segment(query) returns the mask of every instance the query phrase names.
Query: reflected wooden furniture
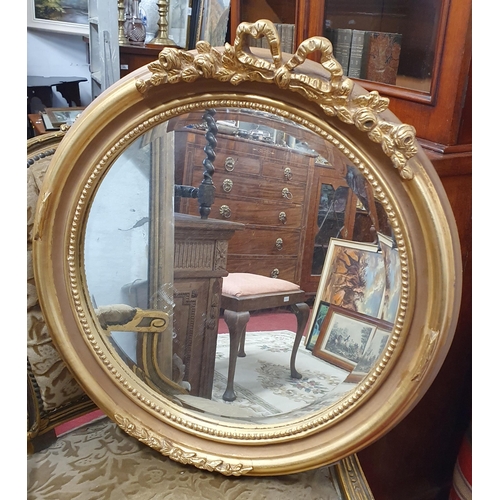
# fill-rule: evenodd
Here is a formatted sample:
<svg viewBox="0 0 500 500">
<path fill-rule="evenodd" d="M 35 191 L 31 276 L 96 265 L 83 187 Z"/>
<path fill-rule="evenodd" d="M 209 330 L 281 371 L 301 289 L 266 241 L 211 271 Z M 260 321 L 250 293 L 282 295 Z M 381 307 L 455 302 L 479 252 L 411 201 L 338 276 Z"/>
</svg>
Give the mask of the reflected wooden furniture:
<svg viewBox="0 0 500 500">
<path fill-rule="evenodd" d="M 224 318 L 228 326 L 230 338 L 228 381 L 226 389 L 222 398 L 227 401 L 233 401 L 237 398 L 234 389 L 234 379 L 237 357 L 245 357 L 244 346 L 245 342 L 246 326 L 250 318 L 251 312 L 267 309 L 287 307 L 297 316 L 297 330 L 291 354 L 290 367 L 292 378 L 300 379 L 302 375 L 296 370 L 295 363 L 297 353 L 310 313 L 309 307 L 305 302 L 305 292 L 296 285 L 286 281 L 248 273 L 231 273 L 223 279 L 221 305 L 224 310 Z"/>
<path fill-rule="evenodd" d="M 322 186 L 326 184 L 347 189 L 341 237 L 370 242 L 374 239 L 369 227 L 359 218 L 366 217 L 357 207 L 358 198 L 348 186 L 347 179 L 348 167 L 346 158 L 319 136 L 304 128 L 278 119 L 236 110 L 215 114 L 215 118 L 239 120 L 256 126 L 266 126 L 306 144 L 307 148 L 295 148 L 219 132 L 217 138 L 214 183 L 216 187 L 215 198 L 210 218 L 227 219 L 245 224 L 245 231 L 238 233 L 230 242 L 227 268 L 229 273 L 244 272 L 279 278 L 299 284 L 310 298 L 315 295 L 321 272 L 313 269 L 315 240 L 320 229 L 319 214 Z M 188 116 L 175 120 L 176 184 L 191 184 L 201 176 L 205 142 L 202 131 L 187 126 L 200 121 L 200 117 L 191 112 Z M 192 214 L 197 214 L 197 206 L 193 200 L 182 200 L 175 210 Z M 332 233 L 323 238 L 326 246 Z M 375 213 L 373 197 L 370 190 L 371 202 Z M 363 227 L 365 235 L 358 234 Z"/>
<path fill-rule="evenodd" d="M 270 277 L 277 277 L 300 284 L 301 262 L 304 244 L 304 230 L 307 219 L 307 195 L 315 158 L 313 154 L 300 152 L 255 140 L 232 136 L 219 133 L 217 137 L 214 183 L 216 187 L 215 198 L 210 217 L 222 220 L 230 220 L 246 224 L 245 231 L 238 233 L 230 242 L 227 272 L 250 272 Z M 200 178 L 204 153 L 205 140 L 201 131 L 190 129 L 176 130 L 175 140 L 178 171 L 175 178 L 177 183 L 192 184 L 194 179 Z M 182 200 L 178 209 L 182 212 L 196 214 L 196 206 L 191 200 Z"/>
<path fill-rule="evenodd" d="M 227 275 L 226 264 L 228 243 L 236 231 L 244 228 L 238 224 L 191 216 L 184 214 L 176 214 L 175 218 L 174 295 L 175 306 L 174 323 L 174 352 L 182 359 L 185 366 L 185 379 L 189 381 L 191 388 L 190 394 L 210 399 L 212 392 L 222 282 L 222 278 Z"/>
<path fill-rule="evenodd" d="M 173 323 L 173 354 L 182 362 L 181 373 L 176 372 L 171 376 L 174 381 L 180 380 L 189 382 L 191 395 L 210 399 L 212 394 L 218 326 L 222 285 L 222 278 L 227 275 L 226 264 L 228 242 L 238 230 L 244 229 L 241 224 L 210 219 L 203 220 L 198 216 L 175 213 L 175 224 L 174 283 L 171 289 L 166 285 L 164 290 L 157 293 L 172 293 L 175 305 Z M 147 309 L 149 302 L 149 284 L 147 280 L 141 280 L 126 286 L 129 305 Z M 138 354 L 140 368 L 146 372 L 154 384 L 161 385 L 161 377 L 156 377 L 152 352 L 142 351 L 142 345 Z"/>
</svg>

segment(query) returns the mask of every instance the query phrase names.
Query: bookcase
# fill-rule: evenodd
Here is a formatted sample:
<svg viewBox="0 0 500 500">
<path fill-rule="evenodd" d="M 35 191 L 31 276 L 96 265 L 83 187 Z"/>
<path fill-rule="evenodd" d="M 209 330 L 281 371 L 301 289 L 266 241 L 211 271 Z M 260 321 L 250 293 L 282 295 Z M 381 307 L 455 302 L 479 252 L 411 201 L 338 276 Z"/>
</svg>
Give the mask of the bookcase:
<svg viewBox="0 0 500 500">
<path fill-rule="evenodd" d="M 379 440 L 357 454 L 376 500 L 447 500 L 452 482 L 453 469 L 462 438 L 471 419 L 471 383 L 472 375 L 471 346 L 472 332 L 471 297 L 472 125 L 472 111 L 471 0 L 255 0 L 251 1 L 231 0 L 230 39 L 234 39 L 236 28 L 241 21 L 254 21 L 265 18 L 277 23 L 295 23 L 295 48 L 304 40 L 312 36 L 329 36 L 334 29 L 369 31 L 402 35 L 396 82 L 386 83 L 348 75 L 368 90 L 376 90 L 382 95 L 390 98 L 390 108 L 401 121 L 415 126 L 419 141 L 431 160 L 444 186 L 453 209 L 461 241 L 463 268 L 463 289 L 461 310 L 454 340 L 444 364 L 425 396 L 403 421 Z"/>
</svg>

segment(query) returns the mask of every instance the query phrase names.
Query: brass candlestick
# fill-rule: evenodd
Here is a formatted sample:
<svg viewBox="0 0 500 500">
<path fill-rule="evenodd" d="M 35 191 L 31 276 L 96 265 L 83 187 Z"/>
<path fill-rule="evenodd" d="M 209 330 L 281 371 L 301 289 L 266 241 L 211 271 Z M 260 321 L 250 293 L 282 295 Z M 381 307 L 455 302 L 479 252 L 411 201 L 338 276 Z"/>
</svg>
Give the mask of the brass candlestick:
<svg viewBox="0 0 500 500">
<path fill-rule="evenodd" d="M 118 0 L 118 43 L 121 45 L 125 45 L 128 41 L 125 32 L 125 0 Z"/>
<path fill-rule="evenodd" d="M 175 42 L 168 37 L 168 30 L 169 0 L 158 0 L 157 4 L 158 8 L 159 16 L 158 24 L 159 28 L 157 35 L 154 39 L 149 42 L 149 44 L 153 44 L 169 46 L 178 46 Z"/>
</svg>

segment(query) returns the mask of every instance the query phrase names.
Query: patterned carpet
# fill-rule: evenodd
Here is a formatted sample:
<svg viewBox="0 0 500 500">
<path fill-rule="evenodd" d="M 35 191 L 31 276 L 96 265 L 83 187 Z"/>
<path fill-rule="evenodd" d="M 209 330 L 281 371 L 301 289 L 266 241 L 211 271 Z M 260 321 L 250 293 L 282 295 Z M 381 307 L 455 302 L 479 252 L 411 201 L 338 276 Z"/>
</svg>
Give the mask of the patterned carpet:
<svg viewBox="0 0 500 500">
<path fill-rule="evenodd" d="M 304 500 L 343 500 L 332 467 L 325 467 L 315 470 L 296 474 L 274 477 L 227 477 L 217 473 L 210 473 L 172 461 L 121 431 L 116 425 L 106 418 L 100 421 L 73 431 L 61 437 L 51 446 L 28 457 L 27 472 L 28 491 L 26 500 L 161 500 L 165 499 L 186 500 Z"/>
<path fill-rule="evenodd" d="M 250 332 L 246 334 L 245 349 L 246 357 L 237 359 L 235 378 L 234 380 L 237 397 L 236 401 L 229 403 L 223 401 L 222 396 L 227 384 L 229 341 L 229 334 L 219 334 L 217 345 L 214 386 L 212 399 L 230 405 L 250 410 L 258 417 L 284 415 L 288 413 L 295 415 L 301 410 L 308 411 L 309 406 L 326 399 L 347 377 L 348 372 L 332 365 L 316 357 L 301 344 L 297 353 L 296 367 L 303 377 L 299 379 L 292 378 L 290 372 L 290 359 L 295 333 L 287 330 L 269 332 Z"/>
</svg>

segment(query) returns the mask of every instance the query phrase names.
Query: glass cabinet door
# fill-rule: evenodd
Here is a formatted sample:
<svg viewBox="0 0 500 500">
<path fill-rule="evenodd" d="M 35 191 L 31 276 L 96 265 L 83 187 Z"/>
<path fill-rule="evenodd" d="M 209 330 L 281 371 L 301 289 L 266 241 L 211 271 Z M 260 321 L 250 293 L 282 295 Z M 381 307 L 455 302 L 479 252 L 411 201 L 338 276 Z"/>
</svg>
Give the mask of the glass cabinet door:
<svg viewBox="0 0 500 500">
<path fill-rule="evenodd" d="M 297 39 L 299 21 L 296 16 L 300 14 L 296 0 L 255 0 L 249 1 L 235 0 L 231 0 L 231 28 L 232 40 L 234 37 L 236 28 L 240 22 L 255 22 L 261 19 L 267 19 L 273 22 L 277 29 L 281 42 L 281 47 L 283 52 L 294 53 L 297 42 L 303 41 Z M 250 40 L 250 45 L 260 47 L 268 48 L 268 44 L 266 38 L 262 38 L 257 40 Z"/>
<path fill-rule="evenodd" d="M 324 36 L 330 39 L 334 47 L 334 55 L 341 64 L 346 76 L 362 79 L 429 93 L 431 91 L 433 70 L 438 58 L 438 40 L 442 31 L 440 19 L 444 19 L 443 12 L 449 2 L 444 0 L 326 0 L 324 11 Z"/>
</svg>

